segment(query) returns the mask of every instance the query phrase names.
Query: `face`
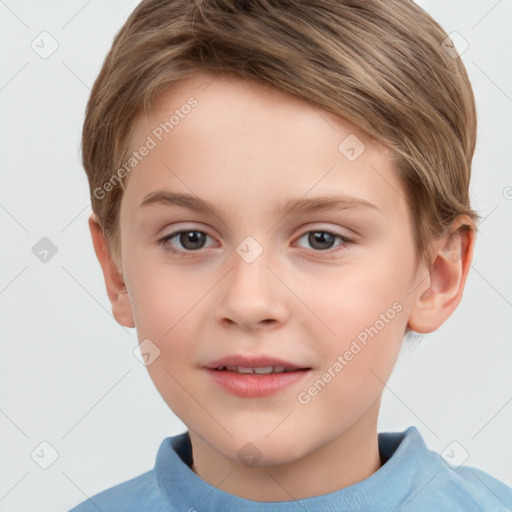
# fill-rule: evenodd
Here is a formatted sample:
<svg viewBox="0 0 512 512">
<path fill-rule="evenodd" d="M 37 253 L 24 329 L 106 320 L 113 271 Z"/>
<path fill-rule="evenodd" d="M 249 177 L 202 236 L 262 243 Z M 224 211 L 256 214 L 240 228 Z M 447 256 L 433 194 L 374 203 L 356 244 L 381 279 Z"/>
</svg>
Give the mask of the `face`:
<svg viewBox="0 0 512 512">
<path fill-rule="evenodd" d="M 198 73 L 161 95 L 150 117 L 139 117 L 130 144 L 142 156 L 130 174 L 120 208 L 121 262 L 131 310 L 139 339 L 161 353 L 147 366 L 152 379 L 165 401 L 193 434 L 228 459 L 237 463 L 246 450 L 254 450 L 265 464 L 274 465 L 296 461 L 363 424 L 375 426 L 380 396 L 397 358 L 408 319 L 412 289 L 417 278 L 412 225 L 404 191 L 394 169 L 390 154 L 372 143 L 349 122 L 294 97 L 262 85 L 229 77 Z M 250 375 L 210 368 L 230 355 L 240 359 L 220 362 L 224 365 L 263 367 L 282 364 L 296 370 L 275 375 Z"/>
</svg>

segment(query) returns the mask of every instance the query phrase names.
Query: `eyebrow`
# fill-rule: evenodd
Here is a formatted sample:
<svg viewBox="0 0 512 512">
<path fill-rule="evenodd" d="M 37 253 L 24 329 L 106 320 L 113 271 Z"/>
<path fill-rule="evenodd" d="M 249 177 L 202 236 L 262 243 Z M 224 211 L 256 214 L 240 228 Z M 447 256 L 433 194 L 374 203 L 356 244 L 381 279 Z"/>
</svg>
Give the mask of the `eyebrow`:
<svg viewBox="0 0 512 512">
<path fill-rule="evenodd" d="M 290 198 L 276 208 L 277 214 L 300 214 L 331 210 L 343 210 L 357 208 L 367 208 L 381 211 L 376 205 L 364 199 L 350 196 L 319 196 L 311 198 Z M 216 212 L 216 205 L 192 195 L 183 193 L 176 193 L 164 190 L 156 190 L 146 195 L 139 207 L 145 207 L 159 204 L 171 207 L 172 206 L 184 208 L 203 213 L 212 212 Z"/>
</svg>

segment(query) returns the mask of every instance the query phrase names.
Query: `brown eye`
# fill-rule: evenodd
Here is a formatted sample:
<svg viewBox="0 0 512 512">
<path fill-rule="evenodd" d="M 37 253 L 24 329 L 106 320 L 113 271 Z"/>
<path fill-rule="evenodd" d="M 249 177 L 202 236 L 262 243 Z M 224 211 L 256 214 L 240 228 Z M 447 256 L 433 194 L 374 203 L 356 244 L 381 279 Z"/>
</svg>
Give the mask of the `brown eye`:
<svg viewBox="0 0 512 512">
<path fill-rule="evenodd" d="M 300 239 L 307 237 L 307 244 L 317 252 L 328 251 L 333 247 L 334 247 L 337 239 L 343 242 L 336 244 L 341 247 L 341 249 L 345 248 L 344 246 L 353 241 L 352 240 L 339 233 L 332 232 L 324 230 L 314 230 L 306 233 L 301 236 Z"/>
<path fill-rule="evenodd" d="M 329 249 L 333 246 L 336 237 L 330 233 L 323 231 L 316 231 L 308 233 L 308 243 L 310 243 L 312 247 L 321 250 Z"/>
<path fill-rule="evenodd" d="M 199 230 L 181 230 L 172 233 L 157 241 L 163 246 L 166 251 L 173 253 L 184 253 L 197 251 L 203 248 L 205 245 L 206 240 L 209 235 Z M 175 238 L 177 241 L 170 243 Z"/>
<path fill-rule="evenodd" d="M 192 250 L 196 250 L 202 248 L 205 242 L 206 237 L 204 233 L 199 231 L 184 231 L 179 234 L 179 241 L 185 249 Z"/>
</svg>

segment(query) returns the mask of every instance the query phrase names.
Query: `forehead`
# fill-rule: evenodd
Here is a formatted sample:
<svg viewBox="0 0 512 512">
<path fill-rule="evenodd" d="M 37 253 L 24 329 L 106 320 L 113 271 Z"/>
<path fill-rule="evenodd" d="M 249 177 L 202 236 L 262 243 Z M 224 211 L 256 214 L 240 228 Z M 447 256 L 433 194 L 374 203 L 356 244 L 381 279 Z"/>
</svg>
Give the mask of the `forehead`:
<svg viewBox="0 0 512 512">
<path fill-rule="evenodd" d="M 207 116 L 218 118 L 234 118 L 238 112 L 253 115 L 243 120 L 249 125 L 263 116 L 267 118 L 269 109 L 274 113 L 271 117 L 272 122 L 281 117 L 285 123 L 293 120 L 301 122 L 299 126 L 306 125 L 310 129 L 315 129 L 315 125 L 337 131 L 341 121 L 345 128 L 365 142 L 366 146 L 376 147 L 383 152 L 387 152 L 386 148 L 349 120 L 305 101 L 268 83 L 245 78 L 228 71 L 219 72 L 214 74 L 200 68 L 157 95 L 153 103 L 150 117 L 153 121 L 169 118 L 165 115 L 175 110 L 179 110 L 193 96 L 203 107 L 195 110 L 201 110 L 203 122 Z"/>
<path fill-rule="evenodd" d="M 240 196 L 242 183 L 246 207 L 253 200 L 282 203 L 283 195 L 294 197 L 310 194 L 325 195 L 335 191 L 357 196 L 389 209 L 395 208 L 404 195 L 394 169 L 392 155 L 373 141 L 348 120 L 268 85 L 227 74 L 215 75 L 201 71 L 179 82 L 158 96 L 149 117 L 139 117 L 135 125 L 131 142 L 132 151 L 144 145 L 150 136 L 156 145 L 130 175 L 129 182 L 134 182 L 129 195 L 140 203 L 147 194 L 166 184 L 170 190 L 191 193 L 220 203 Z"/>
</svg>

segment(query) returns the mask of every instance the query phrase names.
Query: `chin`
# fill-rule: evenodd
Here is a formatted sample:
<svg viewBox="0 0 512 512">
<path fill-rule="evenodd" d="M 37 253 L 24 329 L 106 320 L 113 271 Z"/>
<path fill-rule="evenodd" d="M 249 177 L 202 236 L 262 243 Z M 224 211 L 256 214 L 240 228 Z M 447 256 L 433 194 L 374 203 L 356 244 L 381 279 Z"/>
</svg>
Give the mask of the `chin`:
<svg viewBox="0 0 512 512">
<path fill-rule="evenodd" d="M 299 440 L 288 437 L 289 442 L 286 443 L 284 437 L 277 436 L 273 439 L 267 439 L 259 433 L 253 436 L 249 433 L 242 438 L 238 438 L 234 443 L 232 439 L 228 442 L 229 446 L 219 447 L 219 451 L 226 457 L 230 459 L 234 462 L 249 467 L 272 467 L 285 465 L 293 462 L 307 454 L 306 447 Z"/>
</svg>

